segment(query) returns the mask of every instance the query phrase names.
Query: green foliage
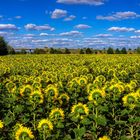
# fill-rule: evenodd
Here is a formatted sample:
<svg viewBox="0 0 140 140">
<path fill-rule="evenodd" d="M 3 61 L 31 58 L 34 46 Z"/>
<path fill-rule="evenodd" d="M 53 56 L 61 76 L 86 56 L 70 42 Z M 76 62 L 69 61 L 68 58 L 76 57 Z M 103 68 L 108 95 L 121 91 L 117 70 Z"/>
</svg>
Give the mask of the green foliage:
<svg viewBox="0 0 140 140">
<path fill-rule="evenodd" d="M 135 140 L 139 139 L 140 121 L 140 73 L 140 55 L 93 55 L 63 55 L 52 55 L 48 54 L 46 55 L 21 55 L 1 56 L 0 59 L 0 131 L 0 140 L 14 140 L 16 133 L 20 128 L 27 127 L 29 132 L 31 131 L 34 136 L 33 140 L 55 140 L 59 139 L 66 140 L 100 140 L 98 139 L 126 140 L 130 139 Z M 21 140 L 26 139 L 30 139 L 25 131 Z M 45 119 L 48 121 L 39 127 L 40 122 Z"/>
<path fill-rule="evenodd" d="M 0 55 L 7 55 L 8 53 L 7 43 L 6 42 L 3 37 L 0 37 Z"/>
<path fill-rule="evenodd" d="M 114 52 L 113 48 L 109 47 L 107 50 L 107 54 L 114 54 Z"/>
</svg>

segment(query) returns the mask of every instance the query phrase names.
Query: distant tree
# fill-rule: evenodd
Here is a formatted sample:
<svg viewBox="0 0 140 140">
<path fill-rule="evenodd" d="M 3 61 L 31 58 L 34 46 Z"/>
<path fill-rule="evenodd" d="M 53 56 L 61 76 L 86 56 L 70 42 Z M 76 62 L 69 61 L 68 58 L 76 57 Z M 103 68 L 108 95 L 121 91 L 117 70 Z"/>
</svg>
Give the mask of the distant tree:
<svg viewBox="0 0 140 140">
<path fill-rule="evenodd" d="M 46 53 L 45 49 L 37 48 L 34 50 L 35 55 L 36 54 L 45 54 Z"/>
<path fill-rule="evenodd" d="M 71 53 L 69 49 L 67 48 L 65 48 L 65 52 L 63 53 L 68 54 L 70 54 Z"/>
<path fill-rule="evenodd" d="M 21 49 L 21 53 L 20 51 L 21 54 L 26 54 L 27 53 L 25 49 Z"/>
<path fill-rule="evenodd" d="M 113 48 L 109 47 L 107 50 L 107 54 L 114 54 L 114 52 Z"/>
<path fill-rule="evenodd" d="M 136 50 L 137 53 L 140 54 L 140 48 L 139 46 Z"/>
<path fill-rule="evenodd" d="M 50 48 L 50 54 L 54 54 L 55 53 L 55 49 L 54 48 Z"/>
<path fill-rule="evenodd" d="M 15 54 L 16 53 L 13 47 L 9 45 L 7 45 L 8 53 L 9 54 Z"/>
<path fill-rule="evenodd" d="M 7 55 L 8 53 L 7 43 L 6 42 L 3 37 L 0 37 L 0 55 Z"/>
<path fill-rule="evenodd" d="M 120 54 L 121 53 L 119 49 L 118 48 L 115 50 L 115 54 Z"/>
<path fill-rule="evenodd" d="M 86 54 L 92 54 L 92 50 L 90 48 L 86 48 Z"/>
<path fill-rule="evenodd" d="M 84 50 L 82 49 L 80 49 L 80 54 L 84 54 Z"/>
<path fill-rule="evenodd" d="M 127 54 L 127 51 L 125 47 L 123 47 L 121 51 L 122 54 Z"/>
</svg>

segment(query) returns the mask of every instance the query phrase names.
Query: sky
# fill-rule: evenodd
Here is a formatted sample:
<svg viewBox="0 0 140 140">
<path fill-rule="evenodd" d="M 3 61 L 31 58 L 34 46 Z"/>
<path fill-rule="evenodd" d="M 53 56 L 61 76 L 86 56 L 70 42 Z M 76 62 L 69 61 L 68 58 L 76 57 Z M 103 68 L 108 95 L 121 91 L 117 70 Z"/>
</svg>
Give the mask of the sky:
<svg viewBox="0 0 140 140">
<path fill-rule="evenodd" d="M 0 36 L 3 36 L 9 44 L 15 48 L 42 48 L 46 47 L 65 48 L 90 48 L 101 49 L 110 47 L 117 48 L 121 48 L 125 47 L 134 49 L 140 46 L 140 0 L 0 0 Z"/>
</svg>

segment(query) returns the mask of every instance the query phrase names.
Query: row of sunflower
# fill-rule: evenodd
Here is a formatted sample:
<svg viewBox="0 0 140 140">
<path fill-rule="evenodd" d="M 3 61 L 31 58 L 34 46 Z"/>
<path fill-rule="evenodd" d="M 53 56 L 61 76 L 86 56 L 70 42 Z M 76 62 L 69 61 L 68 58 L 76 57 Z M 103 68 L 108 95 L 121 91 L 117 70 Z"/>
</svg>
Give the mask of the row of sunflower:
<svg viewBox="0 0 140 140">
<path fill-rule="evenodd" d="M 128 140 L 138 140 L 140 137 L 140 79 L 140 55 L 61 55 L 17 55 L 15 56 L 8 56 L 0 57 L 0 134 L 0 140 L 46 140 L 55 140 L 59 139 L 66 140 Z"/>
</svg>

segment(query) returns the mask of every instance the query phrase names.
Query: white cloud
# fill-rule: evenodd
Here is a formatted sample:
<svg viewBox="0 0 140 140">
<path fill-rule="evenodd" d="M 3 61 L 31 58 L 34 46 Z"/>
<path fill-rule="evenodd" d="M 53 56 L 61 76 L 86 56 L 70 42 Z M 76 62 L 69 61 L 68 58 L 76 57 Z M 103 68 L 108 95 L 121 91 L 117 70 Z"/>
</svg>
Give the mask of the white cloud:
<svg viewBox="0 0 140 140">
<path fill-rule="evenodd" d="M 114 35 L 110 34 L 99 34 L 94 36 L 98 37 L 112 37 Z"/>
<path fill-rule="evenodd" d="M 96 6 L 104 4 L 104 1 L 106 0 L 57 0 L 58 3 L 69 4 L 81 4 L 92 5 L 96 5 Z"/>
<path fill-rule="evenodd" d="M 67 11 L 65 10 L 60 9 L 56 9 L 52 12 L 51 17 L 52 19 L 56 19 L 65 17 L 67 15 Z"/>
<path fill-rule="evenodd" d="M 43 30 L 47 30 L 54 31 L 56 29 L 52 27 L 47 24 L 39 26 L 38 26 L 35 24 L 27 24 L 26 26 L 25 24 L 25 29 L 30 30 L 39 30 L 37 31 Z"/>
<path fill-rule="evenodd" d="M 0 32 L 0 36 L 4 36 L 8 34 L 7 32 Z"/>
<path fill-rule="evenodd" d="M 48 36 L 48 34 L 46 33 L 40 33 L 40 36 Z"/>
<path fill-rule="evenodd" d="M 134 12 L 128 11 L 124 12 L 117 12 L 111 15 L 105 16 L 100 15 L 95 18 L 99 20 L 104 20 L 115 21 L 120 20 L 133 19 L 140 17 L 140 15 Z"/>
<path fill-rule="evenodd" d="M 15 16 L 15 19 L 21 19 L 23 17 L 21 16 Z"/>
<path fill-rule="evenodd" d="M 107 30 L 109 31 L 122 32 L 131 32 L 136 30 L 133 28 L 121 27 L 112 27 Z"/>
<path fill-rule="evenodd" d="M 132 36 L 129 38 L 134 39 L 140 39 L 140 36 Z"/>
<path fill-rule="evenodd" d="M 68 32 L 61 33 L 58 35 L 62 36 L 75 37 L 77 37 L 82 36 L 82 32 L 76 31 L 72 31 Z"/>
<path fill-rule="evenodd" d="M 77 17 L 73 15 L 69 15 L 71 16 L 65 18 L 64 21 L 71 21 L 75 19 Z"/>
<path fill-rule="evenodd" d="M 78 24 L 80 25 L 76 25 L 75 28 L 80 29 L 84 29 L 93 28 L 91 26 L 84 24 Z"/>
<path fill-rule="evenodd" d="M 140 30 L 136 30 L 135 33 L 140 33 Z"/>
<path fill-rule="evenodd" d="M 16 25 L 12 24 L 0 24 L 0 30 L 18 30 L 20 28 L 16 27 Z"/>
</svg>

